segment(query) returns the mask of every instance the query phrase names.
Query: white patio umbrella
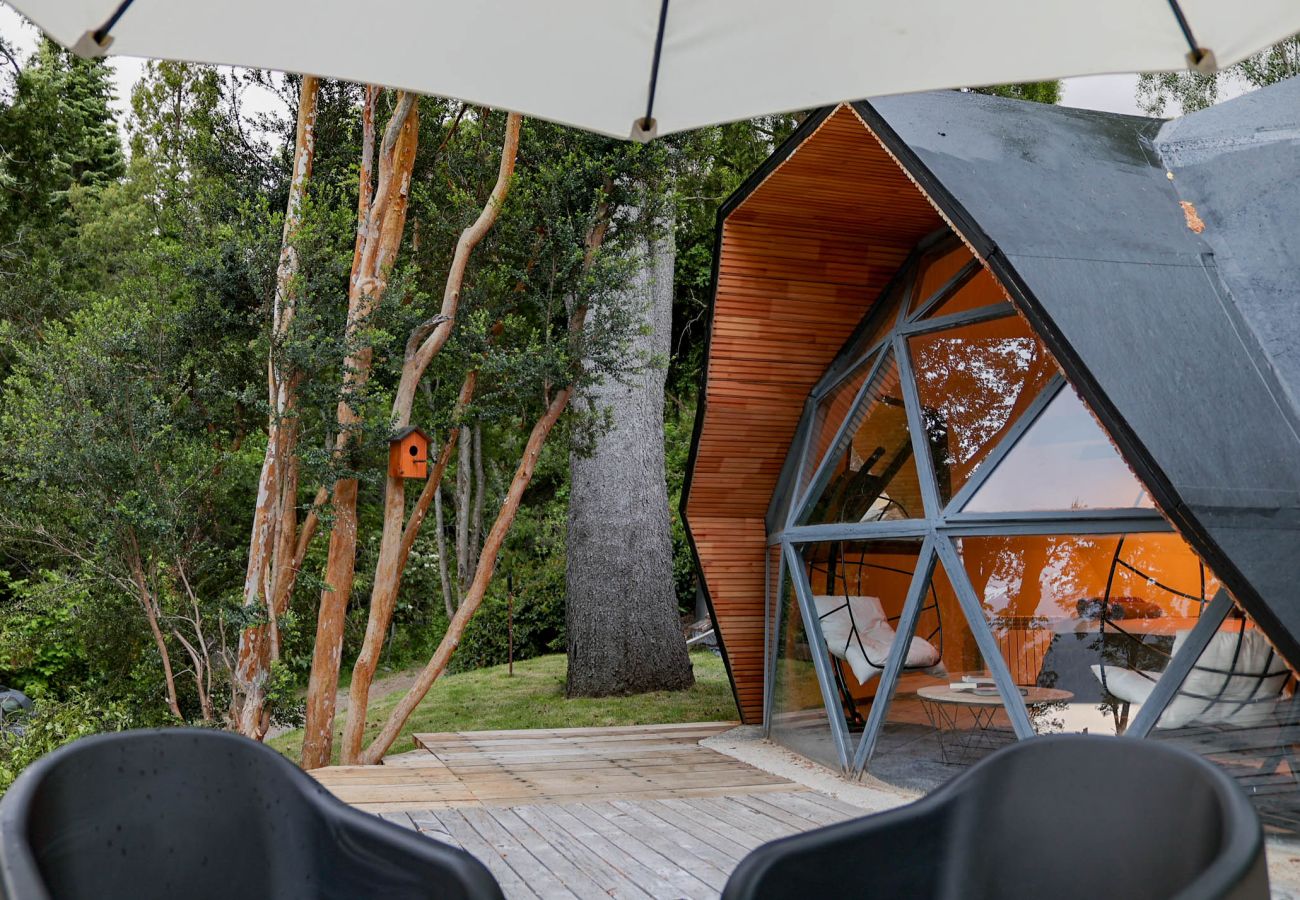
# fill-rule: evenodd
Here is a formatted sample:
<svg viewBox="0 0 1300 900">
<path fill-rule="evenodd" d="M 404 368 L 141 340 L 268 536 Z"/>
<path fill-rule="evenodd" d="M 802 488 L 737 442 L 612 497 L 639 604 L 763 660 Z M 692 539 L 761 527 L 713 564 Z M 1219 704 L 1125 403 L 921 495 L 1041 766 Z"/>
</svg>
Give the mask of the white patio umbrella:
<svg viewBox="0 0 1300 900">
<path fill-rule="evenodd" d="M 618 137 L 644 138 L 767 113 L 803 109 L 875 95 L 1105 73 L 1225 66 L 1300 30 L 1300 0 L 359 0 L 10 0 L 56 40 L 84 55 L 117 54 L 237 65 L 306 73 L 402 88 L 508 109 Z"/>
</svg>

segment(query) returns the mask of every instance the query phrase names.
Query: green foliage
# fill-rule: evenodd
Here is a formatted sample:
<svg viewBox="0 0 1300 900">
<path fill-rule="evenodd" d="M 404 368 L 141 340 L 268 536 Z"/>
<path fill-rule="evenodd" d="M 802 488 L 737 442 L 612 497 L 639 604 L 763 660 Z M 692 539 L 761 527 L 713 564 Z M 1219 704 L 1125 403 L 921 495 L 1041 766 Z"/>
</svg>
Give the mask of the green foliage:
<svg viewBox="0 0 1300 900">
<path fill-rule="evenodd" d="M 35 711 L 23 720 L 23 734 L 0 735 L 0 794 L 7 790 L 24 768 L 42 756 L 78 739 L 89 735 L 164 724 L 160 719 L 139 714 L 123 701 L 90 692 L 77 692 L 62 701 L 47 700 L 38 703 Z"/>
<path fill-rule="evenodd" d="M 78 626 L 78 619 L 89 601 L 88 592 L 58 571 L 41 571 L 35 583 L 22 579 L 8 582 L 7 587 L 11 602 L 0 608 L 0 683 L 17 688 L 33 698 L 40 699 L 53 695 L 58 686 L 82 682 L 88 679 L 90 649 L 86 644 L 86 636 Z"/>
<path fill-rule="evenodd" d="M 1271 47 L 1219 72 L 1206 74 L 1191 70 L 1140 75 L 1137 89 L 1137 102 L 1149 115 L 1184 114 L 1206 108 L 1217 102 L 1224 87 L 1229 85 L 1241 88 L 1259 88 L 1300 74 L 1300 35 L 1294 35 L 1279 42 Z"/>
<path fill-rule="evenodd" d="M 1043 103 L 1051 105 L 1060 102 L 1061 84 L 1059 80 L 1043 81 L 982 87 L 971 89 L 976 93 L 1026 101 Z"/>
</svg>

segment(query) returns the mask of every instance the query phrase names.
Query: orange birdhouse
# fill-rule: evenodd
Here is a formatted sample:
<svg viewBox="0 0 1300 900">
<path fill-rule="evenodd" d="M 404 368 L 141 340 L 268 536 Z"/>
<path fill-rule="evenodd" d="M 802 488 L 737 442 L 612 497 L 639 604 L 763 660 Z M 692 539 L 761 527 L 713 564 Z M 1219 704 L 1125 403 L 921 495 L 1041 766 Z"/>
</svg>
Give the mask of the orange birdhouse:
<svg viewBox="0 0 1300 900">
<path fill-rule="evenodd" d="M 394 477 L 420 479 L 428 478 L 428 453 L 430 441 L 427 435 L 418 427 L 408 427 L 399 432 L 390 439 L 389 466 L 389 475 Z"/>
</svg>

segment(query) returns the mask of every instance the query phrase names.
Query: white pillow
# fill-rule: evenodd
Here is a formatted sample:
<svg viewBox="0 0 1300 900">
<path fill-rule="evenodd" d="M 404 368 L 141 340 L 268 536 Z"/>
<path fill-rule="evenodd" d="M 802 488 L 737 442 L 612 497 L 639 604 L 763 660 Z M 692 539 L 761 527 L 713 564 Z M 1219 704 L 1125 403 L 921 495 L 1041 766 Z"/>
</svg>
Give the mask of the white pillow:
<svg viewBox="0 0 1300 900">
<path fill-rule="evenodd" d="M 1237 726 L 1256 724 L 1267 719 L 1287 680 L 1289 669 L 1276 653 L 1269 660 L 1270 646 L 1258 630 L 1248 629 L 1241 636 L 1241 646 L 1238 654 L 1238 632 L 1234 626 L 1218 633 L 1212 638 L 1178 693 L 1158 720 L 1157 727 L 1163 729 L 1179 728 L 1191 724 L 1231 724 Z M 1145 703 L 1161 673 L 1130 670 L 1115 666 L 1107 666 L 1105 683 L 1110 693 L 1122 700 L 1137 703 Z M 1171 655 L 1177 655 L 1191 631 L 1180 630 L 1176 635 Z M 1101 681 L 1101 665 L 1092 665 L 1091 670 Z M 1270 676 L 1263 683 L 1255 676 L 1261 674 Z M 1257 697 L 1255 702 L 1243 704 L 1239 701 Z"/>
<path fill-rule="evenodd" d="M 1272 650 L 1260 630 L 1250 628 L 1239 634 L 1238 624 L 1233 624 L 1212 638 L 1176 696 L 1157 723 L 1157 727 L 1164 729 L 1175 728 L 1190 724 L 1230 724 L 1236 726 L 1258 724 L 1268 718 L 1287 681 L 1289 670 L 1281 658 Z M 1172 654 L 1176 655 L 1190 633 L 1189 629 L 1176 633 Z M 1256 675 L 1268 675 L 1267 680 L 1262 681 Z M 1240 703 L 1253 697 L 1255 702 Z"/>
<path fill-rule="evenodd" d="M 848 663 L 860 685 L 881 673 L 895 638 L 895 632 L 885 616 L 879 598 L 867 596 L 814 595 L 814 602 L 828 648 L 832 654 Z M 924 639 L 914 637 L 909 645 L 905 666 L 909 668 L 931 667 L 939 663 L 939 652 Z"/>
<path fill-rule="evenodd" d="M 1158 672 L 1133 670 L 1113 665 L 1105 666 L 1105 681 L 1102 680 L 1102 665 L 1092 665 L 1090 667 L 1094 675 L 1112 695 L 1124 701 L 1140 704 L 1146 701 L 1159 678 L 1164 673 Z"/>
</svg>

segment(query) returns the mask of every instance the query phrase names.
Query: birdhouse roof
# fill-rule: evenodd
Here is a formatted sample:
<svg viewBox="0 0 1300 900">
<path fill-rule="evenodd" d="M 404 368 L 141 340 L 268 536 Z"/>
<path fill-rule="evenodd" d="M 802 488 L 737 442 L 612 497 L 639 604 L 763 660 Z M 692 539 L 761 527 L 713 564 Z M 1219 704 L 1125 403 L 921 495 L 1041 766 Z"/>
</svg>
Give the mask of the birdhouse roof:
<svg viewBox="0 0 1300 900">
<path fill-rule="evenodd" d="M 398 442 L 413 434 L 417 434 L 427 442 L 430 440 L 429 435 L 420 428 L 416 426 L 408 426 L 390 436 L 390 443 Z"/>
</svg>

